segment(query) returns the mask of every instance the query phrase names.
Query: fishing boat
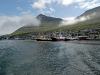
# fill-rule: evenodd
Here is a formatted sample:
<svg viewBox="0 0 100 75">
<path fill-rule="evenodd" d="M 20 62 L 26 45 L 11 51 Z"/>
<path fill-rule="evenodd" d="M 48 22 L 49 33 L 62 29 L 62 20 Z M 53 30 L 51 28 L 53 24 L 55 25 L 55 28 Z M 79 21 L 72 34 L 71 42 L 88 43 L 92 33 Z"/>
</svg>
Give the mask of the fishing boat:
<svg viewBox="0 0 100 75">
<path fill-rule="evenodd" d="M 66 41 L 72 40 L 74 39 L 66 38 L 63 40 Z"/>
<path fill-rule="evenodd" d="M 56 37 L 52 37 L 52 39 L 51 37 L 52 41 L 66 41 L 68 39 L 64 36 L 60 35 Z"/>
<path fill-rule="evenodd" d="M 51 38 L 53 42 L 54 41 L 66 41 L 71 40 L 65 36 L 67 35 L 62 35 L 64 34 L 60 32 L 62 31 L 58 32 L 57 32 L 52 35 L 55 35 Z"/>
<path fill-rule="evenodd" d="M 88 36 L 78 36 L 78 39 L 81 40 L 87 40 Z"/>
</svg>

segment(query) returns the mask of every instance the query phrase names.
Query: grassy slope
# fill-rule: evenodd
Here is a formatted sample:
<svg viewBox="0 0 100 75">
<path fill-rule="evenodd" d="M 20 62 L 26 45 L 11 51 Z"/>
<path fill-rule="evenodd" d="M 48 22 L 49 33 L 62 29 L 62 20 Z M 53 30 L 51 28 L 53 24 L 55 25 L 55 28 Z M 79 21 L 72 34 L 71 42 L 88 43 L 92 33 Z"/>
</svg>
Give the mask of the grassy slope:
<svg viewBox="0 0 100 75">
<path fill-rule="evenodd" d="M 56 31 L 61 30 L 74 30 L 72 29 L 77 30 L 91 28 L 95 28 L 96 26 L 96 28 L 100 26 L 100 20 L 91 20 L 93 21 L 88 21 L 79 23 L 77 24 L 64 26 L 62 27 L 47 27 L 36 29 L 32 28 L 26 31 L 18 31 L 11 34 L 12 35 L 14 36 L 27 35 L 35 33 L 48 32 Z M 46 24 L 49 25 L 47 23 L 44 23 L 45 26 Z"/>
</svg>

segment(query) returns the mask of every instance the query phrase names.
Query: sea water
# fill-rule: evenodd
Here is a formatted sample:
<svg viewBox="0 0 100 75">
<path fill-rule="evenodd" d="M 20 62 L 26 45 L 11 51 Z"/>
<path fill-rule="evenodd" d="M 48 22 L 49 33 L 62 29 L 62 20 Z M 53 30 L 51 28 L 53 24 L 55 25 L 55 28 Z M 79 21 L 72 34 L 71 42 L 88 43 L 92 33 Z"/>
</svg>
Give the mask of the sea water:
<svg viewBox="0 0 100 75">
<path fill-rule="evenodd" d="M 0 75 L 100 75 L 100 41 L 77 41 L 79 40 L 73 41 L 62 41 L 58 42 L 46 41 L 42 41 L 24 40 L 1 40 L 0 43 Z"/>
</svg>

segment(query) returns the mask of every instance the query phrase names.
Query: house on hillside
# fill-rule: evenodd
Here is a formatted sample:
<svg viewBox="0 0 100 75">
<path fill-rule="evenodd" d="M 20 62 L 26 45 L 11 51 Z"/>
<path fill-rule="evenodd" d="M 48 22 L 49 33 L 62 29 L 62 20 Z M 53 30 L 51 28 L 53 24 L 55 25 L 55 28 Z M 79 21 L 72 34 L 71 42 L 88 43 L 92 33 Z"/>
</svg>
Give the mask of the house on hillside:
<svg viewBox="0 0 100 75">
<path fill-rule="evenodd" d="M 78 31 L 78 36 L 86 36 L 85 31 L 81 30 Z"/>
<path fill-rule="evenodd" d="M 95 33 L 89 33 L 89 38 L 91 39 L 95 39 Z"/>
</svg>

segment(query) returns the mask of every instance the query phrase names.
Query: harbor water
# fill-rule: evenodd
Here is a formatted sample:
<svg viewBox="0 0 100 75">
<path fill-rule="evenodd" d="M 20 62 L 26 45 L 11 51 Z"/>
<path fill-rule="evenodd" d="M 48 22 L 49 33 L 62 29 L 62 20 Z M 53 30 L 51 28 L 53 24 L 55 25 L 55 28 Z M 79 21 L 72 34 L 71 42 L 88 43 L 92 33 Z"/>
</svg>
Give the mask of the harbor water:
<svg viewBox="0 0 100 75">
<path fill-rule="evenodd" d="M 0 43 L 0 75 L 100 75 L 100 41 L 77 41 L 79 40 L 71 41 L 61 41 L 57 42 L 47 41 L 42 41 L 24 40 L 1 40 Z"/>
</svg>

